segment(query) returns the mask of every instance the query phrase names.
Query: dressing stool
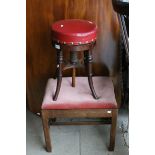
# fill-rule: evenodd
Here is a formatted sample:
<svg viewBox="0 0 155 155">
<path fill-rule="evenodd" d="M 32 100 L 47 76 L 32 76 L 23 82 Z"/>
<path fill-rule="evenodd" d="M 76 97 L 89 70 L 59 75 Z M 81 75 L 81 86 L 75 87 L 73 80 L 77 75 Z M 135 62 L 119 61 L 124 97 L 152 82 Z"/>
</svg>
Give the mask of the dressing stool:
<svg viewBox="0 0 155 155">
<path fill-rule="evenodd" d="M 108 121 L 106 122 L 94 122 L 90 123 L 90 121 L 86 122 L 64 122 L 63 124 L 70 125 L 72 124 L 77 125 L 90 124 L 88 125 L 95 124 L 111 124 L 110 136 L 110 140 L 109 151 L 113 151 L 114 150 L 115 142 L 116 128 L 117 120 L 117 110 L 118 112 L 117 103 L 115 97 L 113 84 L 111 79 L 108 77 L 93 77 L 95 90 L 99 96 L 99 100 L 96 100 L 92 97 L 90 89 L 87 83 L 87 77 L 78 77 L 76 78 L 77 82 L 77 86 L 75 88 L 71 87 L 70 86 L 72 82 L 72 78 L 70 77 L 63 77 L 62 85 L 61 88 L 59 96 L 59 100 L 55 101 L 54 101 L 52 96 L 54 95 L 57 83 L 56 79 L 54 79 L 50 78 L 47 83 L 43 100 L 41 109 L 41 113 L 44 133 L 47 151 L 50 152 L 52 151 L 50 136 L 49 129 L 50 125 L 62 125 L 62 122 L 61 123 L 56 121 L 56 122 L 52 121 L 52 123 L 49 123 L 56 118 L 101 118 L 108 119 Z"/>
<path fill-rule="evenodd" d="M 95 99 L 98 99 L 98 95 L 97 97 L 93 84 L 92 77 L 92 63 L 93 59 L 92 54 L 92 50 L 94 47 L 96 43 L 96 34 L 97 28 L 95 24 L 91 22 L 86 20 L 76 19 L 64 19 L 66 20 L 61 20 L 56 22 L 51 26 L 52 34 L 52 44 L 55 49 L 56 49 L 57 53 L 57 64 L 56 73 L 57 81 L 57 85 L 55 93 L 53 97 L 53 100 L 57 100 L 59 93 L 61 85 L 62 79 L 62 72 L 67 69 L 72 69 L 72 87 L 75 87 L 76 68 L 82 66 L 82 65 L 78 59 L 77 55 L 79 51 L 82 51 L 84 56 L 84 65 L 86 69 L 88 76 L 88 81 L 92 94 Z M 70 58 L 69 62 L 65 65 L 64 64 L 63 55 L 63 51 L 66 51 L 64 50 L 70 51 Z"/>
</svg>

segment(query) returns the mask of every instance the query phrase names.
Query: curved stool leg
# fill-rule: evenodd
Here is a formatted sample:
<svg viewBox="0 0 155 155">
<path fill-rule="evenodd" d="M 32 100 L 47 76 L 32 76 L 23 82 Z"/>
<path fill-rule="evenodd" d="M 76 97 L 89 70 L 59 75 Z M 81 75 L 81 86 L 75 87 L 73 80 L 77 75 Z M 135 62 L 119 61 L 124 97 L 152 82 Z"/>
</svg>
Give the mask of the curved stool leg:
<svg viewBox="0 0 155 155">
<path fill-rule="evenodd" d="M 92 94 L 95 99 L 99 99 L 99 98 L 96 94 L 93 84 L 92 75 L 92 60 L 93 60 L 92 56 L 92 52 L 90 51 L 84 51 L 84 60 L 87 72 L 88 76 L 88 80 L 89 84 Z"/>
<path fill-rule="evenodd" d="M 63 59 L 63 55 L 61 50 L 57 50 L 57 84 L 55 94 L 53 98 L 54 101 L 56 101 L 58 97 L 59 94 L 62 81 L 62 67 Z"/>
</svg>

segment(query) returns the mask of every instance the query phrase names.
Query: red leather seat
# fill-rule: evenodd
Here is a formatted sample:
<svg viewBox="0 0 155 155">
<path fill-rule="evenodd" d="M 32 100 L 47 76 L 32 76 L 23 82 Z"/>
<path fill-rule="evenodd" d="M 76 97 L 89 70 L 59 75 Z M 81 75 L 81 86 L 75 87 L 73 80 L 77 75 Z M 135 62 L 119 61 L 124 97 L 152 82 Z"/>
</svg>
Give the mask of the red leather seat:
<svg viewBox="0 0 155 155">
<path fill-rule="evenodd" d="M 85 20 L 77 19 L 68 19 L 64 20 L 61 20 L 54 23 L 51 27 L 52 31 L 52 35 L 53 39 L 54 40 L 61 43 L 66 44 L 75 44 L 73 45 L 85 44 L 89 43 L 95 40 L 96 40 L 96 36 L 97 26 L 93 23 L 89 21 Z"/>
<path fill-rule="evenodd" d="M 63 78 L 62 83 L 62 84 L 58 99 L 57 101 L 53 101 L 53 96 L 55 91 L 56 85 L 56 80 L 52 78 L 48 80 L 44 97 L 42 105 L 42 109 L 46 109 L 50 110 L 55 109 L 100 109 L 98 108 L 106 109 L 117 108 L 117 105 L 115 97 L 113 85 L 112 80 L 108 77 L 93 77 L 94 85 L 95 89 L 97 93 L 100 98 L 97 100 L 94 99 L 91 93 L 91 91 L 89 87 L 87 77 L 78 77 L 76 78 L 77 82 L 77 86 L 75 87 L 71 87 L 71 83 L 72 79 L 69 77 L 65 78 Z"/>
</svg>

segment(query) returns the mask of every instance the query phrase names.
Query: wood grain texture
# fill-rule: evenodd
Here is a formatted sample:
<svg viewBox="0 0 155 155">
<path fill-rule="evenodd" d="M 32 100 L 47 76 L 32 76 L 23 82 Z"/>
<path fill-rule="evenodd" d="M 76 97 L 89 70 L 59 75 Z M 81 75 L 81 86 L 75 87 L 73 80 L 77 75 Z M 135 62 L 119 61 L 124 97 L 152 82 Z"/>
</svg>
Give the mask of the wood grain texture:
<svg viewBox="0 0 155 155">
<path fill-rule="evenodd" d="M 27 50 L 27 97 L 29 109 L 33 112 L 40 112 L 41 105 L 44 92 L 45 86 L 47 79 L 54 76 L 56 67 L 56 52 L 51 44 L 51 32 L 50 27 L 52 23 L 58 20 L 74 18 L 90 20 L 96 23 L 98 27 L 97 39 L 97 43 L 93 53 L 94 62 L 93 67 L 93 75 L 105 75 L 112 76 L 114 79 L 116 90 L 118 104 L 120 100 L 120 95 L 119 72 L 120 68 L 119 53 L 119 24 L 117 16 L 112 7 L 112 2 L 109 0 L 45 0 L 27 0 L 27 18 L 26 16 L 27 24 L 27 36 L 26 40 Z M 85 72 L 82 68 L 78 68 L 76 72 L 77 77 L 78 75 L 86 76 Z M 63 75 L 66 76 L 72 76 L 71 70 L 66 70 Z M 64 53 L 64 58 L 68 58 L 69 54 L 66 50 Z"/>
<path fill-rule="evenodd" d="M 47 113 L 45 114 L 49 117 L 47 118 L 108 118 L 112 117 L 112 113 L 113 109 L 72 109 L 68 110 L 64 109 L 65 110 L 42 110 L 42 113 Z M 108 111 L 111 111 L 111 113 L 108 113 Z"/>
</svg>

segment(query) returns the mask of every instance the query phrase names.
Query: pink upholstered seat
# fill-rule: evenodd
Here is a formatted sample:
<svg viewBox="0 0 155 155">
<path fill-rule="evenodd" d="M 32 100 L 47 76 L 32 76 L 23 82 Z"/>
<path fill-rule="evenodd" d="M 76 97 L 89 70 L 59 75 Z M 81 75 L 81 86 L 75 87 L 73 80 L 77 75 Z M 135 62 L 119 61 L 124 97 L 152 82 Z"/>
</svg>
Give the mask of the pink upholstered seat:
<svg viewBox="0 0 155 155">
<path fill-rule="evenodd" d="M 93 77 L 94 85 L 96 92 L 100 98 L 97 100 L 94 99 L 92 95 L 88 84 L 88 80 L 87 77 L 76 77 L 76 87 L 72 87 L 71 84 L 71 80 L 73 80 L 69 77 L 67 78 L 63 78 L 62 81 L 62 85 L 60 91 L 59 97 L 58 97 L 57 101 L 53 101 L 53 96 L 55 92 L 56 84 L 57 80 L 53 79 L 52 78 L 48 80 L 42 105 L 42 109 L 93 109 L 104 108 L 108 109 L 113 108 L 117 108 L 117 105 L 115 97 L 113 85 L 112 80 L 108 77 Z"/>
</svg>

